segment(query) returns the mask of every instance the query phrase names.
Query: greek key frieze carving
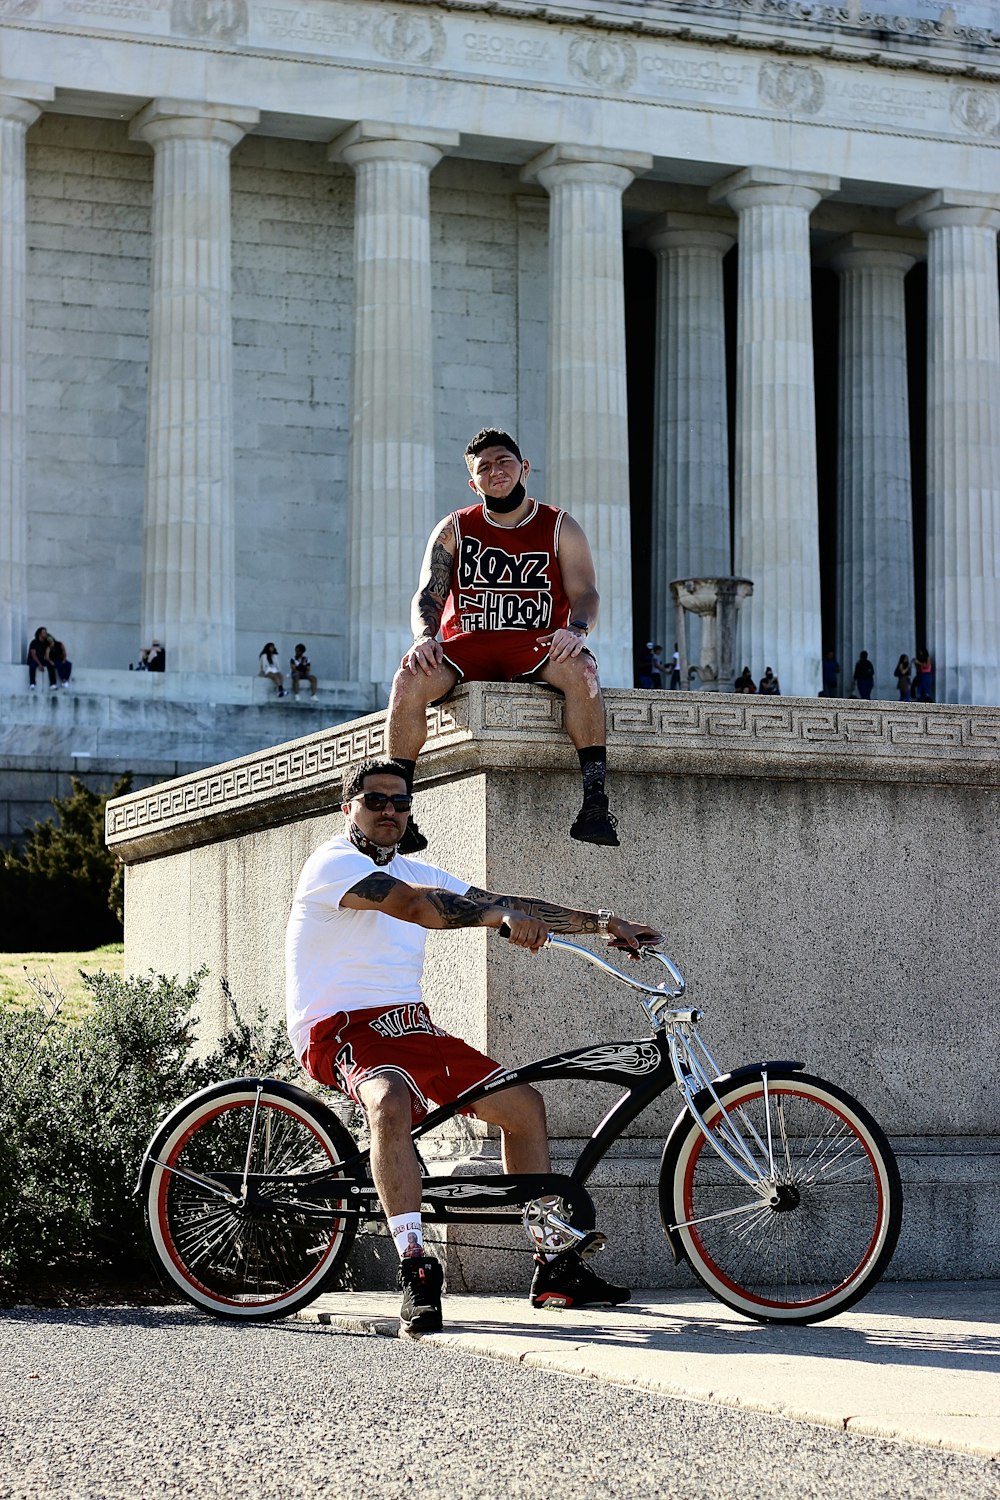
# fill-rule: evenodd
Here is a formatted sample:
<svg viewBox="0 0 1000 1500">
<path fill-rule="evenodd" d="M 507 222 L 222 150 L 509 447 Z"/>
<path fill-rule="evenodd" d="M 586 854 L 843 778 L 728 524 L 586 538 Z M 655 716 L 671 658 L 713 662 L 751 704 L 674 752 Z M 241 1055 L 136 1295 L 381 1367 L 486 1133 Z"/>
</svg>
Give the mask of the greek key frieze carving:
<svg viewBox="0 0 1000 1500">
<path fill-rule="evenodd" d="M 935 762 L 965 764 L 977 775 L 996 765 L 1000 744 L 1000 709 L 966 707 L 844 703 L 796 699 L 761 702 L 729 695 L 658 694 L 609 690 L 606 698 L 612 749 L 655 751 L 662 749 L 749 754 L 766 775 L 770 755 L 777 774 L 806 774 L 814 755 L 828 763 L 831 755 L 852 765 L 855 757 L 910 760 L 915 767 Z M 384 716 L 373 717 L 133 795 L 108 808 L 108 841 L 120 843 L 222 815 L 242 815 L 253 802 L 281 800 L 295 794 L 333 793 L 350 765 L 384 755 Z M 482 734 L 536 742 L 562 738 L 562 699 L 537 687 L 501 684 L 477 687 L 430 711 L 428 751 L 445 748 L 470 735 L 468 720 L 477 700 L 481 706 Z"/>
<path fill-rule="evenodd" d="M 466 734 L 466 726 L 460 721 L 452 707 L 448 704 L 441 704 L 427 710 L 428 738 L 432 741 L 439 741 L 451 738 L 457 733 Z"/>
<path fill-rule="evenodd" d="M 487 694 L 484 701 L 484 727 L 491 729 L 531 732 L 545 736 L 559 732 L 562 727 L 562 699 L 546 692 L 540 693 L 526 690 L 519 694 Z"/>
<path fill-rule="evenodd" d="M 356 724 L 346 733 L 327 735 L 290 745 L 159 788 L 154 787 L 109 810 L 107 828 L 109 839 L 183 821 L 266 794 L 340 780 L 345 770 L 357 762 L 384 754 L 384 727 L 381 718 L 377 722 Z"/>
<path fill-rule="evenodd" d="M 759 78 L 759 97 L 761 103 L 775 109 L 811 114 L 816 113 L 822 106 L 825 95 L 825 82 L 823 74 L 818 68 L 789 63 L 767 61 L 761 66 Z"/>
<path fill-rule="evenodd" d="M 930 711 L 920 711 L 914 706 L 881 705 L 863 709 L 853 703 L 848 709 L 789 701 L 764 705 L 724 698 L 712 704 L 685 694 L 670 702 L 651 696 L 607 704 L 609 729 L 624 742 L 653 739 L 660 744 L 691 745 L 699 743 L 756 748 L 802 745 L 821 745 L 880 749 L 906 748 L 931 754 L 966 749 L 973 753 L 1000 749 L 1000 713 L 936 706 Z"/>
<path fill-rule="evenodd" d="M 245 40 L 248 32 L 248 13 L 247 0 L 171 0 L 171 30 L 173 34 L 201 40 L 232 42 Z"/>
<path fill-rule="evenodd" d="M 372 35 L 373 43 L 382 56 L 394 61 L 426 65 L 438 64 L 445 53 L 446 37 L 442 23 L 435 17 L 414 16 L 396 10 L 382 17 L 376 22 Z"/>
<path fill-rule="evenodd" d="M 578 37 L 571 42 L 568 59 L 570 72 L 580 81 L 594 87 L 621 90 L 630 88 L 635 79 L 637 66 L 636 50 L 630 42 L 602 37 Z"/>
</svg>

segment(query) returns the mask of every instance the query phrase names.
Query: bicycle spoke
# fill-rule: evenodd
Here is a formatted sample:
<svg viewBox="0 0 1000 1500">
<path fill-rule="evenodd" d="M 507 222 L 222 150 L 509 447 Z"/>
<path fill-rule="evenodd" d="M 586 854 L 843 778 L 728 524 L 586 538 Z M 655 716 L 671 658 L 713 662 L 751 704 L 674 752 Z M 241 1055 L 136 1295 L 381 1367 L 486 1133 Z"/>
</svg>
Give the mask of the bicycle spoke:
<svg viewBox="0 0 1000 1500">
<path fill-rule="evenodd" d="M 723 1218 L 730 1218 L 742 1215 L 755 1214 L 761 1210 L 761 1203 L 759 1199 L 755 1199 L 751 1202 L 744 1204 L 715 1213 L 703 1215 L 695 1219 L 687 1219 L 673 1225 L 674 1228 L 685 1228 Z"/>
<path fill-rule="evenodd" d="M 293 1183 L 283 1184 L 284 1197 L 261 1204 L 252 1193 L 238 1199 L 212 1182 L 211 1173 L 227 1173 L 248 1185 L 256 1178 L 275 1176 L 287 1178 L 328 1169 L 339 1160 L 306 1113 L 269 1098 L 262 1088 L 214 1107 L 208 1103 L 162 1162 L 155 1197 L 156 1245 L 169 1271 L 185 1293 L 213 1310 L 237 1308 L 252 1312 L 284 1304 L 325 1270 L 342 1245 L 353 1239 L 354 1227 L 337 1214 L 337 1200 L 295 1205 Z M 329 1219 L 320 1226 L 315 1218 L 317 1207 L 329 1212 Z"/>
<path fill-rule="evenodd" d="M 747 1203 L 745 1183 L 725 1167 L 702 1135 L 692 1128 L 685 1145 L 685 1162 L 674 1227 L 684 1235 L 694 1269 L 717 1295 L 752 1315 L 792 1317 L 813 1307 L 835 1306 L 871 1277 L 873 1261 L 886 1242 L 887 1208 L 883 1184 L 889 1180 L 883 1156 L 876 1158 L 866 1135 L 847 1105 L 842 1106 L 806 1081 L 773 1080 L 762 1075 L 755 1083 L 734 1085 L 707 1120 L 712 1134 L 732 1152 L 734 1131 L 758 1143 L 771 1159 L 772 1201 Z M 898 1229 L 898 1207 L 895 1203 L 891 1243 Z"/>
</svg>

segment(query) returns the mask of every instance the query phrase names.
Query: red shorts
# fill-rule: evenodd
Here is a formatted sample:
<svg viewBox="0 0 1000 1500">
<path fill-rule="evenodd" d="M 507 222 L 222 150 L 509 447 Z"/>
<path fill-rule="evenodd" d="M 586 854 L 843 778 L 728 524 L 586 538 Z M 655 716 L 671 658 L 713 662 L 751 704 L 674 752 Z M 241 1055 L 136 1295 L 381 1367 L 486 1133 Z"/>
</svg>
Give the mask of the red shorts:
<svg viewBox="0 0 1000 1500">
<path fill-rule="evenodd" d="M 319 1082 L 336 1088 L 360 1104 L 357 1087 L 368 1079 L 389 1074 L 399 1075 L 410 1089 L 412 1118 L 415 1123 L 428 1113 L 431 1104 L 448 1104 L 463 1092 L 504 1071 L 501 1066 L 460 1039 L 452 1037 L 434 1025 L 424 1004 L 407 1004 L 338 1012 L 312 1025 L 303 1065 L 307 1073 Z M 474 1115 L 474 1107 L 461 1112 Z"/>
<path fill-rule="evenodd" d="M 511 630 L 507 631 L 468 631 L 441 641 L 444 658 L 459 674 L 459 680 L 503 682 L 531 680 L 549 660 L 549 647 L 540 643 L 542 637 L 550 635 L 552 631 Z"/>
</svg>

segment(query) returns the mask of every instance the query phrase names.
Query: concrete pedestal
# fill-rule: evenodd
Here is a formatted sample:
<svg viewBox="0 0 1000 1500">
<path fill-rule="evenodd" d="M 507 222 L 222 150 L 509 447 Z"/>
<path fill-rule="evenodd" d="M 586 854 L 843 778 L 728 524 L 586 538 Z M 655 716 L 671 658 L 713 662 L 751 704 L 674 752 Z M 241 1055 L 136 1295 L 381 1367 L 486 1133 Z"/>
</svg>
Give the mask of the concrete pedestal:
<svg viewBox="0 0 1000 1500">
<path fill-rule="evenodd" d="M 662 923 L 694 1003 L 706 1009 L 705 1037 L 722 1068 L 767 1057 L 796 1057 L 857 1095 L 886 1127 L 899 1149 L 907 1196 L 903 1238 L 890 1274 L 900 1277 L 997 1275 L 994 1225 L 1000 1212 L 995 994 L 1000 938 L 992 913 L 1000 788 L 1000 709 L 609 691 L 610 788 L 623 840 L 617 852 L 573 844 L 566 833 L 579 799 L 575 754 L 561 731 L 561 701 L 540 688 L 471 684 L 434 714 L 417 788 L 420 825 L 432 839 L 428 855 L 475 884 L 500 891 L 538 892 L 567 905 L 610 908 Z M 126 862 L 126 969 L 185 975 L 208 964 L 201 1019 L 207 1041 L 226 1023 L 220 981 L 227 978 L 238 1005 L 281 1013 L 283 922 L 299 867 L 314 847 L 339 826 L 340 781 L 348 765 L 382 750 L 383 715 L 372 716 L 124 798 L 108 807 L 108 841 Z M 425 990 L 437 1021 L 510 1065 L 572 1045 L 642 1036 L 645 1022 L 630 993 L 556 950 L 532 957 L 474 930 L 430 935 Z M 679 1105 L 669 1096 L 640 1120 L 591 1183 L 603 1224 L 617 1248 L 613 1269 L 645 1286 L 673 1284 L 675 1273 L 657 1224 L 655 1184 L 662 1141 Z M 572 1084 L 545 1090 L 555 1157 L 564 1160 L 604 1114 L 614 1094 L 602 1086 Z M 523 1282 L 521 1257 L 467 1249 L 478 1232 L 463 1225 L 449 1254 L 454 1285 L 512 1287 Z M 454 1159 L 496 1152 L 474 1126 L 435 1148 Z M 486 1246 L 501 1242 L 489 1229 L 478 1234 Z"/>
</svg>

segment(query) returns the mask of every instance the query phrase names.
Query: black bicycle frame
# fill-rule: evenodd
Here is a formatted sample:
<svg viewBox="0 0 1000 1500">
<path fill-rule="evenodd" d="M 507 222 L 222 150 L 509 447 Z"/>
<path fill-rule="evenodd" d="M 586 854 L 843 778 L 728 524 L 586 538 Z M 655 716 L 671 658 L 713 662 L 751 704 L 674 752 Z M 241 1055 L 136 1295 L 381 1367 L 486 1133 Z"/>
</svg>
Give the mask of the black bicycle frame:
<svg viewBox="0 0 1000 1500">
<path fill-rule="evenodd" d="M 594 1208 L 585 1185 L 595 1168 L 629 1124 L 676 1081 L 664 1029 L 646 1039 L 581 1046 L 508 1071 L 467 1091 L 448 1104 L 432 1111 L 410 1131 L 413 1142 L 483 1099 L 517 1086 L 561 1079 L 577 1079 L 621 1085 L 625 1091 L 598 1124 L 567 1177 L 556 1173 L 422 1177 L 421 1190 L 425 1220 L 440 1223 L 519 1223 L 523 1206 L 542 1195 L 562 1196 L 579 1228 L 593 1228 Z M 293 1212 L 321 1219 L 352 1217 L 365 1221 L 383 1217 L 369 1170 L 370 1150 L 364 1150 L 334 1166 L 316 1172 L 291 1175 L 249 1174 L 248 1206 L 259 1212 Z M 238 1190 L 242 1174 L 211 1172 L 211 1181 Z M 281 1189 L 290 1190 L 291 1197 L 281 1197 Z"/>
</svg>

